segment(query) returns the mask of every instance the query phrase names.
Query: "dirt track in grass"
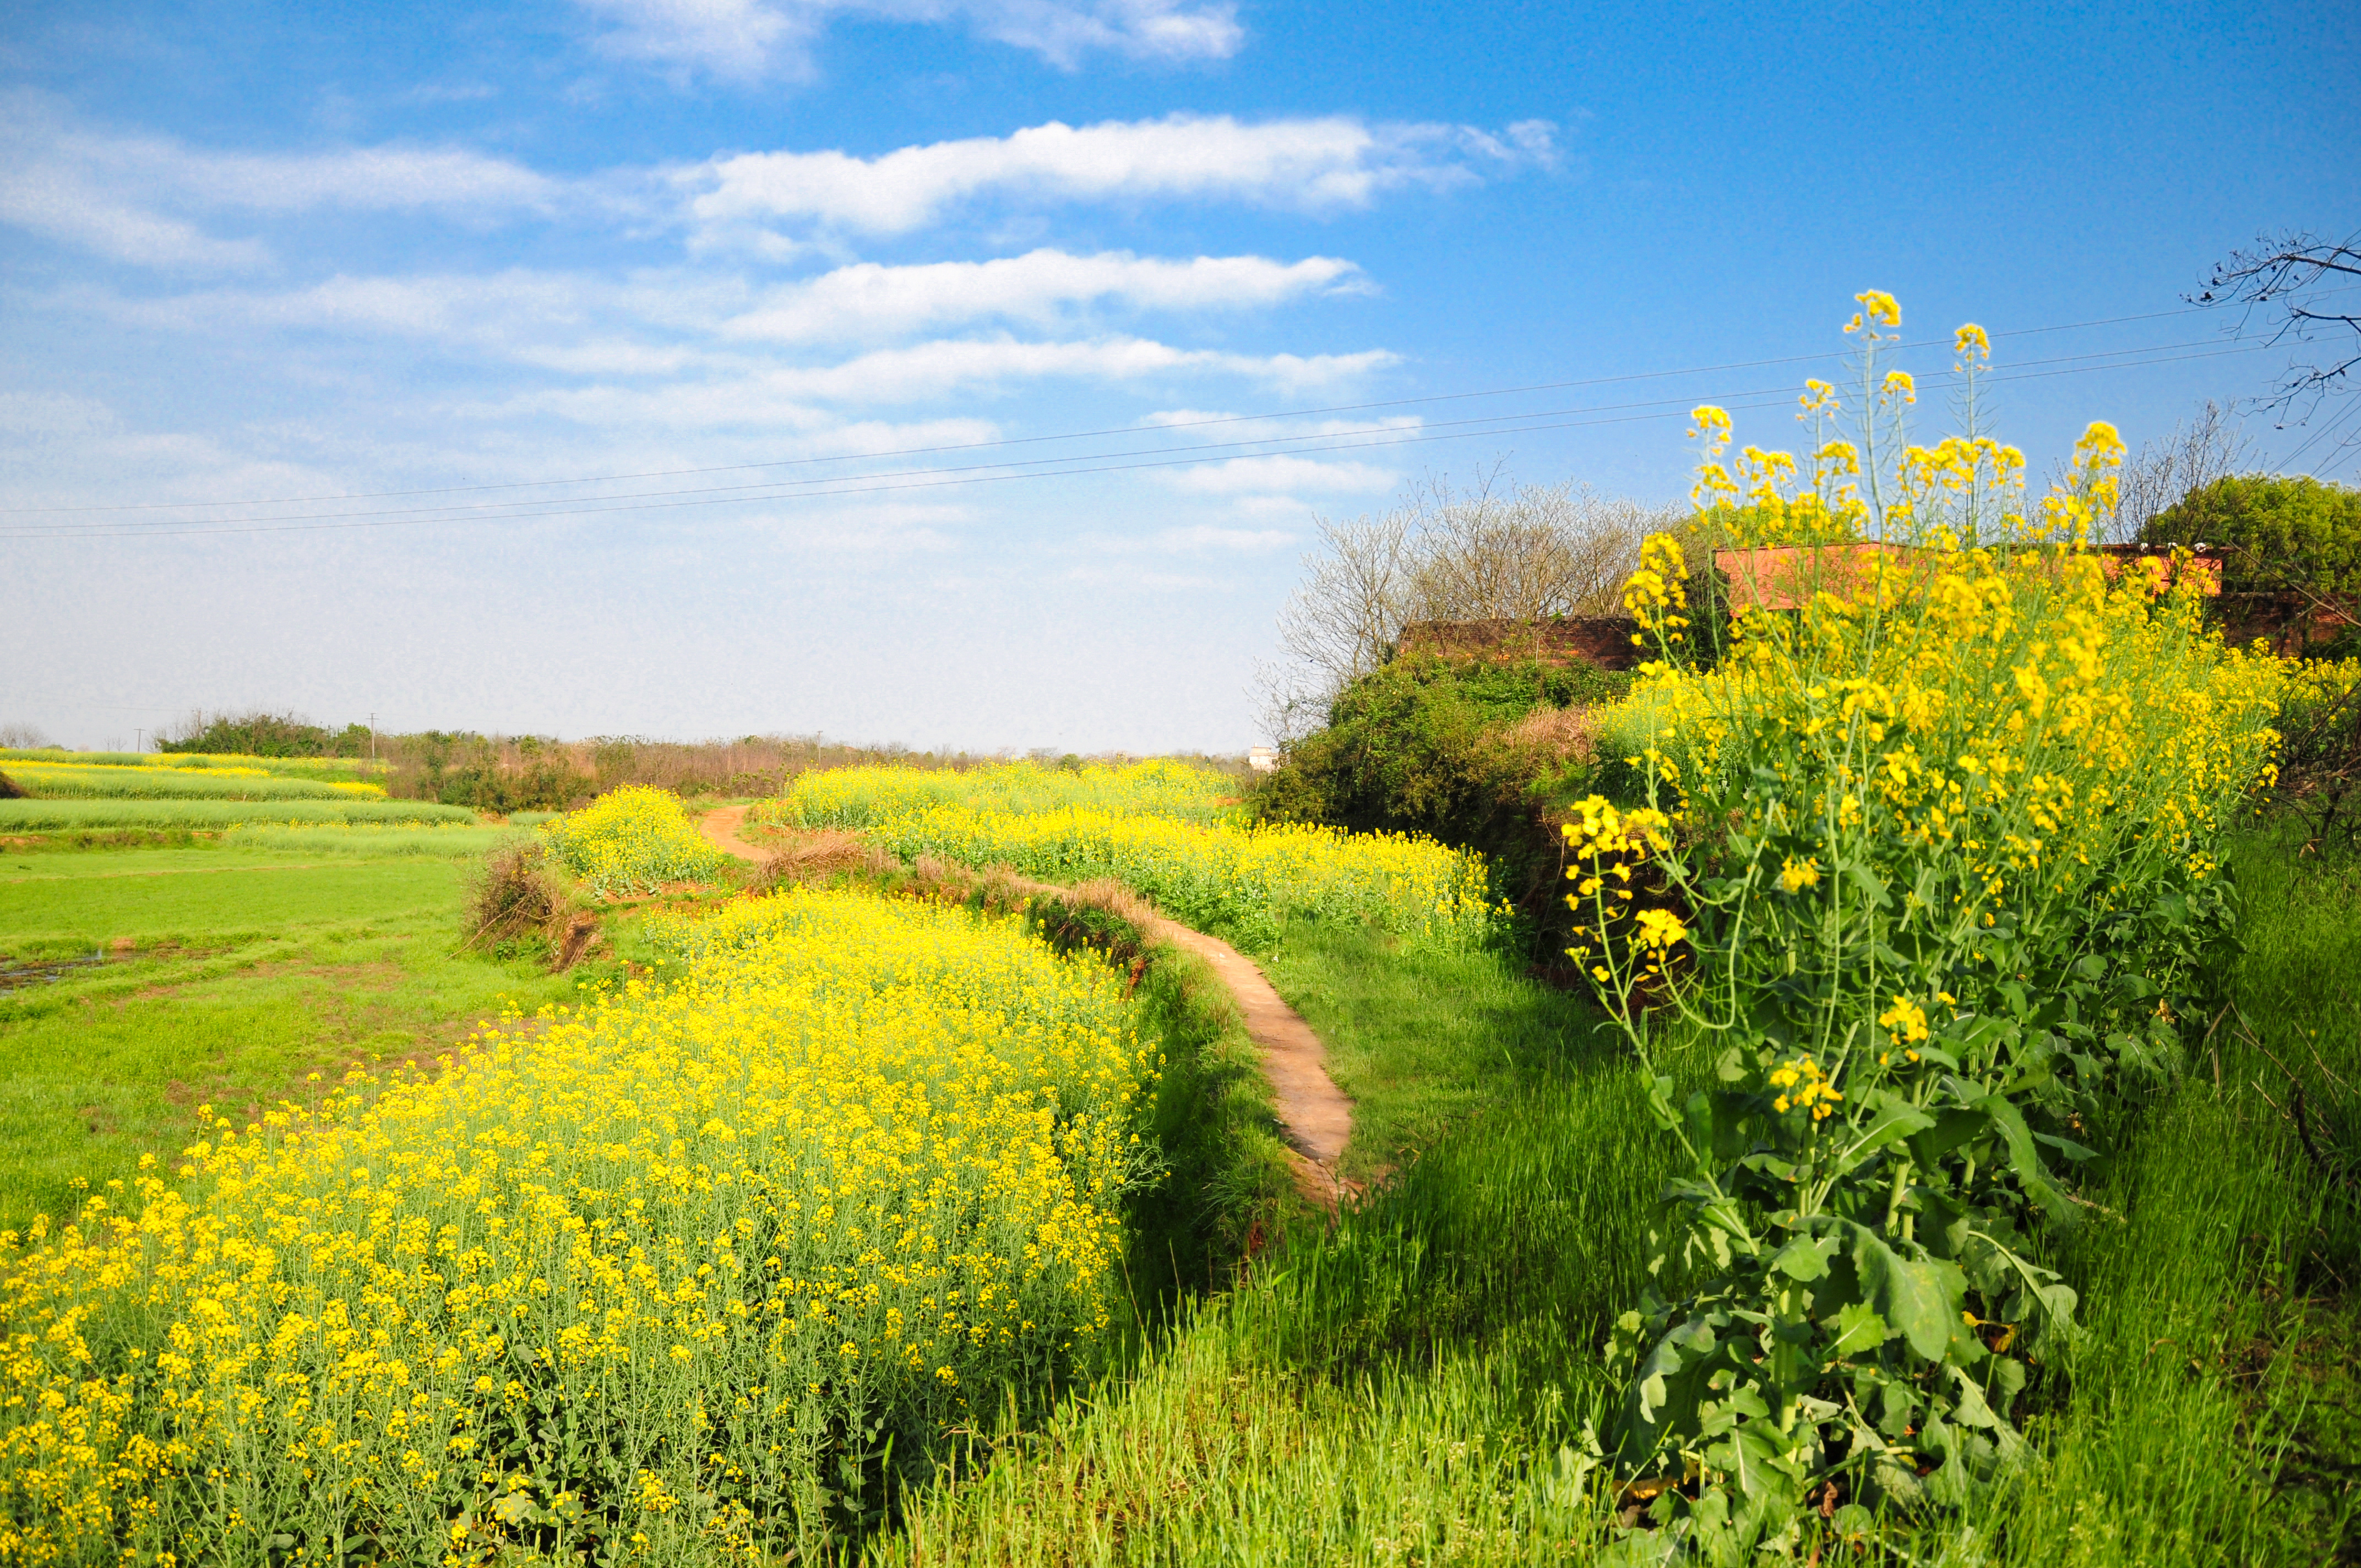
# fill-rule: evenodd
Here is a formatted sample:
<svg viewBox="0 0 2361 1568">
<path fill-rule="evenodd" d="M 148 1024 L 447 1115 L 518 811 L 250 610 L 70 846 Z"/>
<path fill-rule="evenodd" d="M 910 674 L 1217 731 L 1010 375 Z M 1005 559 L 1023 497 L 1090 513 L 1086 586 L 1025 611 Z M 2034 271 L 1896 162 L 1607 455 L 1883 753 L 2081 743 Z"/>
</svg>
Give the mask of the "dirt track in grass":
<svg viewBox="0 0 2361 1568">
<path fill-rule="evenodd" d="M 1159 916 L 1150 920 L 1148 937 L 1172 943 L 1205 959 L 1235 999 L 1273 1091 L 1275 1109 L 1292 1155 L 1297 1186 L 1306 1198 L 1333 1212 L 1340 1199 L 1356 1190 L 1339 1175 L 1339 1164 L 1351 1133 L 1351 1103 L 1325 1071 L 1325 1049 L 1306 1021 L 1284 1002 L 1257 965 L 1229 944 Z M 706 840 L 739 859 L 765 862 L 771 855 L 740 837 L 747 806 L 719 806 L 704 814 L 697 826 Z M 1069 890 L 1017 878 L 1030 891 L 1060 895 Z"/>
</svg>

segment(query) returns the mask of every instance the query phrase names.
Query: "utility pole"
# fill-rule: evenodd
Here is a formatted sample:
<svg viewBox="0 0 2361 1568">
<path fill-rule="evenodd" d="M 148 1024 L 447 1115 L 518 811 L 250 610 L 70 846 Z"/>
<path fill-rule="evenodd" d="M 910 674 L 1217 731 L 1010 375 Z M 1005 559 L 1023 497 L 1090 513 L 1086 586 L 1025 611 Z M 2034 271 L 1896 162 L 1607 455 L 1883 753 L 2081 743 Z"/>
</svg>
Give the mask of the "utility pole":
<svg viewBox="0 0 2361 1568">
<path fill-rule="evenodd" d="M 372 711 L 368 716 L 368 721 L 370 729 L 370 759 L 373 765 L 377 760 L 377 746 L 375 726 L 375 715 Z"/>
<path fill-rule="evenodd" d="M 144 729 L 135 727 L 135 751 L 144 754 Z"/>
</svg>

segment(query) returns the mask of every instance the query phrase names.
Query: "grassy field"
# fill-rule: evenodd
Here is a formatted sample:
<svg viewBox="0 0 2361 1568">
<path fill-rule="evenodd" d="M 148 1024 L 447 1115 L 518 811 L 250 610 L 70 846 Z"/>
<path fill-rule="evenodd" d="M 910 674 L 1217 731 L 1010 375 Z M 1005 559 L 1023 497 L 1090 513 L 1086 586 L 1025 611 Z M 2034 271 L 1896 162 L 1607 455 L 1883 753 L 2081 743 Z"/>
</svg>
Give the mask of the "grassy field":
<svg viewBox="0 0 2361 1568">
<path fill-rule="evenodd" d="M 170 849 L 12 850 L 0 860 L 0 1228 L 65 1210 L 81 1183 L 101 1183 L 133 1170 L 141 1153 L 170 1154 L 193 1134 L 196 1106 L 209 1102 L 233 1116 L 280 1096 L 306 1096 L 306 1075 L 354 1060 L 442 1049 L 510 999 L 527 1008 L 574 992 L 575 979 L 551 979 L 531 961 L 505 965 L 456 953 L 467 870 L 453 838 L 490 839 L 487 829 L 286 830 Z"/>
<path fill-rule="evenodd" d="M 243 824 L 443 823 L 473 824 L 478 817 L 467 808 L 425 802 L 364 799 L 275 799 L 255 803 L 214 795 L 201 798 L 0 799 L 0 836 L 44 833 L 136 830 L 225 829 Z"/>
<path fill-rule="evenodd" d="M 157 800 L 214 799 L 246 801 L 384 799 L 383 787 L 374 783 L 280 776 L 257 770 L 109 767 L 15 763 L 6 768 L 7 776 L 29 797 L 46 800 L 86 799 Z"/>
<path fill-rule="evenodd" d="M 389 771 L 388 765 L 363 758 L 304 757 L 269 757 L 227 753 L 185 753 L 71 751 L 57 748 L 0 750 L 0 770 L 13 773 L 19 765 L 179 772 L 207 771 L 229 774 L 259 773 L 274 777 L 329 782 L 381 783 Z"/>
</svg>

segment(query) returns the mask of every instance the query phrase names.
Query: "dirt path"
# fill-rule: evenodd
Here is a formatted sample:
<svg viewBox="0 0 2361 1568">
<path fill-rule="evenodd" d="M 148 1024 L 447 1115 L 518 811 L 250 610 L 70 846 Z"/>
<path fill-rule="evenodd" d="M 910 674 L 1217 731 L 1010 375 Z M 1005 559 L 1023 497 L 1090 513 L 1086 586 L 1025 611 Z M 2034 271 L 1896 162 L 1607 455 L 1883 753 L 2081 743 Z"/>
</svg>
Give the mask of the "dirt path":
<svg viewBox="0 0 2361 1568">
<path fill-rule="evenodd" d="M 1297 1187 L 1305 1198 L 1333 1212 L 1341 1198 L 1358 1190 L 1340 1176 L 1340 1161 L 1351 1132 L 1350 1102 L 1326 1073 L 1324 1048 L 1306 1022 L 1284 1002 L 1257 965 L 1227 943 L 1157 915 L 1148 922 L 1149 938 L 1170 942 L 1205 959 L 1235 999 L 1274 1093 L 1274 1106 L 1290 1148 Z M 740 859 L 762 861 L 771 857 L 738 836 L 748 807 L 721 806 L 700 817 L 699 831 L 709 843 Z M 1016 878 L 1028 893 L 1065 895 L 1071 890 Z"/>
<path fill-rule="evenodd" d="M 740 838 L 738 833 L 749 808 L 741 806 L 716 807 L 707 812 L 698 821 L 699 831 L 708 841 L 736 858 L 756 861 L 766 861 L 770 856 Z"/>
</svg>

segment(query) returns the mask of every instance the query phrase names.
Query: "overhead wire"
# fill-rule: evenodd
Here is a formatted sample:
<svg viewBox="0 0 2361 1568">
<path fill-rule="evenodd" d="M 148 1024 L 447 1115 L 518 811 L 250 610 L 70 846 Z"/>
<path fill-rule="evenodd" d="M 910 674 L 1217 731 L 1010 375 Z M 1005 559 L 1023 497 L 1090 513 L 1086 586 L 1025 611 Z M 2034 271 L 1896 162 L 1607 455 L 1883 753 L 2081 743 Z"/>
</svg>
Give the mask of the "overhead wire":
<svg viewBox="0 0 2361 1568">
<path fill-rule="evenodd" d="M 830 463 L 862 462 L 1137 434 L 1142 427 L 1131 425 L 980 441 L 609 475 L 291 497 L 88 504 L 74 507 L 0 507 L 0 516 L 63 515 L 101 512 L 305 504 L 613 483 Z M 1719 364 L 1312 408 L 1168 422 L 1153 429 L 1176 430 L 1380 411 L 1485 398 L 1511 396 L 1827 361 L 1840 356 L 1839 350 Z M 2130 323 L 2191 314 L 2205 307 L 2189 306 L 2172 310 L 1993 332 L 1992 338 L 2004 339 Z M 1948 345 L 1949 338 L 1927 338 L 1895 345 L 1904 350 Z"/>
<path fill-rule="evenodd" d="M 1664 417 L 1693 400 L 1686 397 L 1483 417 L 1433 425 L 1257 438 L 1180 448 L 1158 447 L 948 469 L 921 469 L 607 497 L 560 498 L 355 513 L 320 513 L 244 520 L 170 519 L 22 524 L 0 530 L 0 537 L 22 539 L 130 537 L 298 532 L 460 522 L 524 521 L 840 496 L 1192 466 L 1243 458 L 1322 454 L 1520 434 Z M 2029 380 L 2253 352 L 2268 345 L 2257 342 L 2217 347 L 2190 343 L 2063 356 L 1990 373 L 1993 382 Z M 1793 389 L 1781 388 L 1723 395 L 1723 402 L 1742 411 L 1769 405 L 1760 400 L 1785 400 Z M 1279 450 L 1239 453 L 1248 445 Z"/>
</svg>

